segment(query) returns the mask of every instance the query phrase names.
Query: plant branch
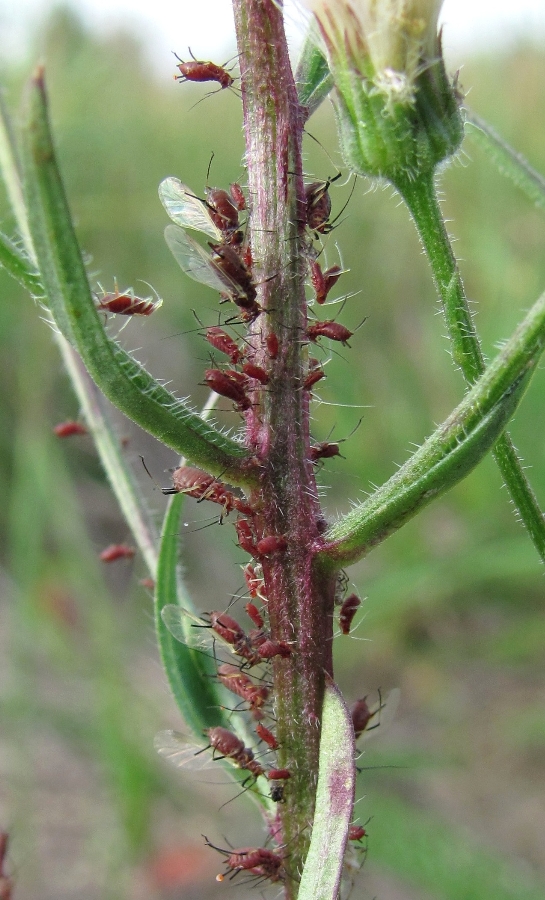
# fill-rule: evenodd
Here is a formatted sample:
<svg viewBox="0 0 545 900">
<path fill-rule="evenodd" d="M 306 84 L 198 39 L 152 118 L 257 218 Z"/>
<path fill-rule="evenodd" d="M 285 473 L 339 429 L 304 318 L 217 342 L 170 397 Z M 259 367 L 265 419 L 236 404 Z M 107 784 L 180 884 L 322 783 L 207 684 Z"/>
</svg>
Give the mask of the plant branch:
<svg viewBox="0 0 545 900">
<path fill-rule="evenodd" d="M 454 362 L 459 366 L 468 384 L 473 385 L 486 368 L 477 333 L 475 329 L 461 277 L 452 249 L 437 200 L 433 177 L 425 175 L 412 181 L 398 179 L 396 186 L 406 203 L 415 223 L 427 254 L 441 299 L 451 342 Z M 498 439 L 493 454 L 520 518 L 527 530 L 542 561 L 545 562 L 545 520 L 533 491 L 523 472 L 521 462 L 509 436 L 505 434 Z"/>
<path fill-rule="evenodd" d="M 24 150 L 25 183 L 30 226 L 35 250 L 48 300 L 56 325 L 80 354 L 88 371 L 105 395 L 123 412 L 163 442 L 213 474 L 221 474 L 234 484 L 249 485 L 255 483 L 255 475 L 243 466 L 247 454 L 242 446 L 203 421 L 185 402 L 178 400 L 159 384 L 128 354 L 107 336 L 94 305 L 57 165 L 49 126 L 43 74 L 41 70 L 31 83 L 27 102 Z"/>
<path fill-rule="evenodd" d="M 332 526 L 324 537 L 331 543 L 318 557 L 324 569 L 337 568 L 360 559 L 422 509 L 427 504 L 465 477 L 487 452 L 509 421 L 522 397 L 545 346 L 545 293 L 539 299 L 499 354 L 449 417 L 396 474 L 365 501 Z"/>
</svg>

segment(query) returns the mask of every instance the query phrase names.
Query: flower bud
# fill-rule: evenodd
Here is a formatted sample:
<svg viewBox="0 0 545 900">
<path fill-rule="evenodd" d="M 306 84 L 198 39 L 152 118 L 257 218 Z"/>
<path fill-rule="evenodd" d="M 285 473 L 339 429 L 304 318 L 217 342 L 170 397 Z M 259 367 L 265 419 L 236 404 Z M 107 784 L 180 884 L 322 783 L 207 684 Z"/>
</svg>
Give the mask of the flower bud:
<svg viewBox="0 0 545 900">
<path fill-rule="evenodd" d="M 304 0 L 315 15 L 335 85 L 333 96 L 344 159 L 351 169 L 359 174 L 386 178 L 397 184 L 432 172 L 438 164 L 454 153 L 462 139 L 463 125 L 459 110 L 459 98 L 445 71 L 437 22 L 442 0 Z"/>
</svg>

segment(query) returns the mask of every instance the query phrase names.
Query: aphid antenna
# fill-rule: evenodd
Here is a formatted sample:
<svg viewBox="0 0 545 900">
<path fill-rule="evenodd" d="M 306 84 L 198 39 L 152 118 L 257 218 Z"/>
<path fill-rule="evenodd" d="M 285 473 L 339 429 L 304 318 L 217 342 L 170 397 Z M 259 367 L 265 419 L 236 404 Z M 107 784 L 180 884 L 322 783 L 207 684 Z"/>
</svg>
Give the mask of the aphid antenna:
<svg viewBox="0 0 545 900">
<path fill-rule="evenodd" d="M 317 144 L 327 157 L 330 162 L 334 168 L 336 168 L 340 175 L 340 171 L 331 156 L 322 143 L 310 132 L 305 128 L 303 133 L 306 135 Z"/>
<path fill-rule="evenodd" d="M 358 177 L 356 173 L 352 173 L 354 176 L 354 182 L 348 198 L 340 211 L 335 218 L 328 223 L 328 234 L 335 228 L 335 224 L 342 215 L 346 209 L 351 199 L 355 189 L 357 178 Z M 333 178 L 329 183 L 333 183 L 338 178 Z M 349 179 L 346 180 L 345 184 L 348 184 Z M 349 178 L 352 176 L 350 174 Z"/>
<path fill-rule="evenodd" d="M 153 293 L 158 301 L 162 299 L 156 290 L 151 284 L 146 281 L 142 279 L 137 279 L 137 282 L 145 284 Z M 129 291 L 131 290 L 133 289 L 129 289 Z"/>
<path fill-rule="evenodd" d="M 321 303 L 322 308 L 332 305 L 336 305 L 340 303 L 345 303 L 350 299 L 362 293 L 359 289 L 358 291 L 353 291 L 331 300 L 326 300 L 322 305 Z"/>
</svg>

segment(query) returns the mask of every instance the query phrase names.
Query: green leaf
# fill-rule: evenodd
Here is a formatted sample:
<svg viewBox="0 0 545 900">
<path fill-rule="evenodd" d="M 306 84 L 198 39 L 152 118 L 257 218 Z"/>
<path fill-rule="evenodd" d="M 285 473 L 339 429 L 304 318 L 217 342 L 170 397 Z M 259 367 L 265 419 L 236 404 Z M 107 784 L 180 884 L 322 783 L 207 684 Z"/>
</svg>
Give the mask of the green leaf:
<svg viewBox="0 0 545 900">
<path fill-rule="evenodd" d="M 469 473 L 496 441 L 520 402 L 545 345 L 545 293 L 537 302 L 499 354 L 449 417 L 389 481 L 372 494 L 369 498 L 332 526 L 324 537 L 332 544 L 320 556 L 326 565 L 334 561 L 337 566 L 356 561 L 400 527 L 433 499 L 439 496 Z"/>
<path fill-rule="evenodd" d="M 296 69 L 295 80 L 300 104 L 308 109 L 307 118 L 311 115 L 326 98 L 333 87 L 334 82 L 326 58 L 317 45 L 316 28 L 312 25 L 304 42 Z"/>
<path fill-rule="evenodd" d="M 545 177 L 532 168 L 526 159 L 499 136 L 492 127 L 475 113 L 466 108 L 466 132 L 469 137 L 484 150 L 499 172 L 511 180 L 528 198 L 538 208 L 545 209 Z"/>
<path fill-rule="evenodd" d="M 214 661 L 201 652 L 191 650 L 174 638 L 164 623 L 161 614 L 165 605 L 174 604 L 191 610 L 194 606 L 184 589 L 179 570 L 179 534 L 184 495 L 178 494 L 171 498 L 164 520 L 161 539 L 155 590 L 155 624 L 161 659 L 166 672 L 172 692 L 186 724 L 198 738 L 202 739 L 204 730 L 215 725 L 230 726 L 221 706 L 221 702 L 213 677 L 216 673 Z"/>
<path fill-rule="evenodd" d="M 80 354 L 89 373 L 106 396 L 124 413 L 168 446 L 214 474 L 222 474 L 234 484 L 250 484 L 255 479 L 240 466 L 247 454 L 242 446 L 207 423 L 184 402 L 174 397 L 107 335 L 94 304 L 56 161 L 49 125 L 43 74 L 40 70 L 30 84 L 26 107 L 23 152 L 26 194 L 31 233 L 43 283 L 55 324 Z"/>
<path fill-rule="evenodd" d="M 343 867 L 343 862 L 349 828 L 353 813 L 355 784 L 355 750 L 354 731 L 350 714 L 340 692 L 334 683 L 329 679 L 326 685 L 322 715 L 322 727 L 319 758 L 319 768 L 315 811 L 311 841 L 300 883 L 298 900 L 337 900 Z"/>
<path fill-rule="evenodd" d="M 39 275 L 30 264 L 27 258 L 8 237 L 0 233 L 0 264 L 19 284 L 33 295 L 43 295 L 43 287 L 40 280 Z"/>
</svg>

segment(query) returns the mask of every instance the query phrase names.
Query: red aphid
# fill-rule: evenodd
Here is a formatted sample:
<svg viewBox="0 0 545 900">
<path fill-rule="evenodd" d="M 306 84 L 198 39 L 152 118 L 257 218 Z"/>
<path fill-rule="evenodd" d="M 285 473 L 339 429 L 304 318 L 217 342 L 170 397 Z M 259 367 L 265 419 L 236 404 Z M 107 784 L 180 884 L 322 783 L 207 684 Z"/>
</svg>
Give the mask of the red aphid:
<svg viewBox="0 0 545 900">
<path fill-rule="evenodd" d="M 100 553 L 99 556 L 100 560 L 106 563 L 110 563 L 122 559 L 132 559 L 136 552 L 134 548 L 124 544 L 111 544 Z"/>
<path fill-rule="evenodd" d="M 249 593 L 252 598 L 259 596 L 263 599 L 263 594 L 264 582 L 262 578 L 257 575 L 254 566 L 249 562 L 243 569 L 244 576 Z"/>
<path fill-rule="evenodd" d="M 124 292 L 120 292 L 116 289 L 113 293 L 104 293 L 98 302 L 98 308 L 114 314 L 130 316 L 137 315 L 144 316 L 148 316 L 162 305 L 162 300 L 154 301 L 150 298 L 140 298 L 133 293 L 132 289 L 128 289 Z"/>
<path fill-rule="evenodd" d="M 239 229 L 239 216 L 238 209 L 231 195 L 228 191 L 218 188 L 206 188 L 207 205 L 212 219 L 217 228 L 228 236 Z"/>
<path fill-rule="evenodd" d="M 306 224 L 313 231 L 322 234 L 327 234 L 332 230 L 332 226 L 328 222 L 331 212 L 331 199 L 329 193 L 329 188 L 332 183 L 342 176 L 340 172 L 333 178 L 328 178 L 327 181 L 321 181 L 310 183 L 305 186 L 306 209 Z"/>
<path fill-rule="evenodd" d="M 262 385 L 266 385 L 269 381 L 269 376 L 265 370 L 261 367 L 252 363 L 248 362 L 243 365 L 242 370 L 245 375 L 260 382 Z"/>
<path fill-rule="evenodd" d="M 267 778 L 270 780 L 286 780 L 290 778 L 291 774 L 289 770 L 285 769 L 271 769 L 267 774 Z"/>
<path fill-rule="evenodd" d="M 263 628 L 264 624 L 264 621 L 262 616 L 256 605 L 250 602 L 245 605 L 245 610 L 252 621 L 257 627 L 259 629 Z"/>
<path fill-rule="evenodd" d="M 69 420 L 54 426 L 53 431 L 56 436 L 60 438 L 64 438 L 76 435 L 86 435 L 88 432 L 86 427 L 82 424 L 76 421 Z"/>
<path fill-rule="evenodd" d="M 310 459 L 314 462 L 320 459 L 329 459 L 340 455 L 339 445 L 336 443 L 323 442 L 310 446 Z"/>
<path fill-rule="evenodd" d="M 177 67 L 181 74 L 174 79 L 179 81 L 206 82 L 214 81 L 218 83 L 222 89 L 229 88 L 233 83 L 234 79 L 226 69 L 210 61 L 202 61 L 194 59 L 187 62 L 181 60 Z"/>
<path fill-rule="evenodd" d="M 339 279 L 343 271 L 340 266 L 336 265 L 329 268 L 323 272 L 318 261 L 314 260 L 310 262 L 311 272 L 311 282 L 315 291 L 315 299 L 318 304 L 323 304 L 326 300 L 329 292 Z"/>
<path fill-rule="evenodd" d="M 209 614 L 212 628 L 218 634 L 228 643 L 234 646 L 241 642 L 247 641 L 247 637 L 243 629 L 232 617 L 225 613 L 217 612 L 212 612 Z"/>
<path fill-rule="evenodd" d="M 273 733 L 268 729 L 261 723 L 257 723 L 255 730 L 258 737 L 268 745 L 271 750 L 276 751 L 279 745 Z"/>
<path fill-rule="evenodd" d="M 266 701 L 269 695 L 269 690 L 266 686 L 255 684 L 250 677 L 235 666 L 228 664 L 221 664 L 218 668 L 218 677 L 221 683 L 229 690 L 248 703 L 252 711 L 260 710 Z"/>
<path fill-rule="evenodd" d="M 365 730 L 374 713 L 371 712 L 366 701 L 366 696 L 356 701 L 352 706 L 350 711 L 356 740 L 358 739 Z"/>
<path fill-rule="evenodd" d="M 269 332 L 266 337 L 266 345 L 269 356 L 272 359 L 276 359 L 278 355 L 279 349 L 279 341 L 277 335 L 273 332 Z"/>
<path fill-rule="evenodd" d="M 240 288 L 240 292 L 233 295 L 233 299 L 236 305 L 250 311 L 255 307 L 259 308 L 255 302 L 257 293 L 249 269 L 236 251 L 227 244 L 214 244 L 209 241 L 209 245 L 214 252 L 213 261 L 218 268 L 227 275 L 230 280 Z"/>
<path fill-rule="evenodd" d="M 11 900 L 13 885 L 13 881 L 5 872 L 5 865 L 9 839 L 8 833 L 0 830 L 0 900 Z"/>
<path fill-rule="evenodd" d="M 367 832 L 363 826 L 355 825 L 350 825 L 348 832 L 348 840 L 354 841 L 358 841 L 367 836 Z"/>
<path fill-rule="evenodd" d="M 262 878 L 266 878 L 272 882 L 276 882 L 282 879 L 281 869 L 283 864 L 282 857 L 273 851 L 263 848 L 257 848 L 245 847 L 231 851 L 216 847 L 205 837 L 206 845 L 225 855 L 226 874 L 233 873 L 233 878 L 239 871 L 244 871 Z M 223 882 L 225 875 L 218 875 L 216 879 Z"/>
<path fill-rule="evenodd" d="M 259 556 L 252 528 L 249 522 L 245 519 L 241 519 L 236 522 L 235 527 L 237 534 L 240 547 L 246 552 L 255 557 Z"/>
<path fill-rule="evenodd" d="M 316 322 L 308 326 L 307 331 L 307 335 L 310 341 L 315 342 L 320 337 L 326 337 L 332 340 L 341 342 L 345 346 L 349 338 L 353 336 L 353 332 L 341 324 L 329 319 L 328 321 Z"/>
<path fill-rule="evenodd" d="M 357 610 L 361 603 L 361 599 L 354 593 L 348 596 L 344 601 L 339 612 L 339 626 L 343 635 L 349 635 L 352 622 Z"/>
<path fill-rule="evenodd" d="M 251 405 L 250 400 L 246 394 L 244 389 L 230 373 L 215 369 L 207 369 L 204 374 L 205 382 L 210 389 L 223 396 L 234 401 L 237 411 L 243 411 L 248 410 Z"/>
<path fill-rule="evenodd" d="M 238 364 L 244 355 L 243 351 L 239 348 L 235 341 L 222 329 L 217 326 L 213 326 L 206 329 L 205 338 L 215 349 L 229 357 L 232 365 Z"/>
<path fill-rule="evenodd" d="M 238 210 L 241 211 L 246 209 L 246 199 L 243 191 L 240 185 L 236 182 L 230 184 L 230 190 L 231 196 Z"/>
<path fill-rule="evenodd" d="M 313 368 L 308 374 L 305 379 L 303 386 L 304 390 L 310 391 L 315 384 L 323 378 L 325 377 L 326 373 L 322 368 Z"/>
<path fill-rule="evenodd" d="M 288 543 L 285 537 L 281 535 L 269 535 L 258 541 L 256 545 L 257 552 L 259 556 L 268 556 L 280 552 L 286 552 L 288 545 Z"/>
<path fill-rule="evenodd" d="M 291 655 L 292 651 L 290 644 L 285 641 L 274 641 L 268 638 L 266 638 L 257 644 L 257 652 L 262 660 L 268 660 L 278 656 L 285 659 Z"/>
<path fill-rule="evenodd" d="M 210 728 L 207 732 L 210 744 L 214 751 L 220 753 L 222 756 L 232 760 L 241 768 L 249 771 L 256 778 L 264 774 L 264 768 L 255 760 L 253 752 L 250 748 L 246 748 L 243 743 L 235 734 L 220 726 Z"/>
</svg>

